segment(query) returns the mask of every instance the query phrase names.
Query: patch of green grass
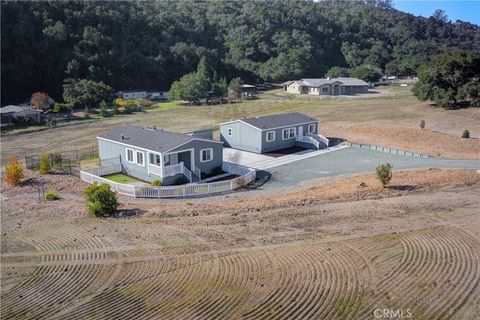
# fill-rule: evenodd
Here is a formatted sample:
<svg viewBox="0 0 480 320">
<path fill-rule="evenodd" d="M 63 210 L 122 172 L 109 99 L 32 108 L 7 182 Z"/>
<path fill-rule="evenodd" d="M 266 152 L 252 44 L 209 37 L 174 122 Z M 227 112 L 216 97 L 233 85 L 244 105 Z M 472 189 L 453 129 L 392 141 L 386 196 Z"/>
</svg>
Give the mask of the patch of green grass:
<svg viewBox="0 0 480 320">
<path fill-rule="evenodd" d="M 102 177 L 104 178 L 114 182 L 128 184 L 126 183 L 130 183 L 141 182 L 141 181 L 123 174 L 119 173 L 116 173 L 118 174 L 114 174 L 105 176 Z"/>
</svg>

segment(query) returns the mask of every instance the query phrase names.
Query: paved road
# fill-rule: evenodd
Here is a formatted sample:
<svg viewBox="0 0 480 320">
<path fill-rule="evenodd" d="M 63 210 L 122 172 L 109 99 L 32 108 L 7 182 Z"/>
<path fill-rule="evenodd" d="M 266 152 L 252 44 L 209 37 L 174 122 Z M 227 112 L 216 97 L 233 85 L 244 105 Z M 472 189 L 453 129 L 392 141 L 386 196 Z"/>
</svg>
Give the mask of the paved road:
<svg viewBox="0 0 480 320">
<path fill-rule="evenodd" d="M 355 174 L 374 171 L 377 165 L 384 163 L 388 163 L 392 164 L 394 169 L 433 168 L 471 168 L 480 169 L 480 160 L 449 160 L 434 158 L 422 158 L 402 156 L 357 148 L 348 148 L 324 154 L 265 170 L 272 174 L 270 181 L 262 186 L 261 189 L 269 189 L 294 186 L 301 183 L 312 179 L 330 177 L 341 175 Z"/>
</svg>

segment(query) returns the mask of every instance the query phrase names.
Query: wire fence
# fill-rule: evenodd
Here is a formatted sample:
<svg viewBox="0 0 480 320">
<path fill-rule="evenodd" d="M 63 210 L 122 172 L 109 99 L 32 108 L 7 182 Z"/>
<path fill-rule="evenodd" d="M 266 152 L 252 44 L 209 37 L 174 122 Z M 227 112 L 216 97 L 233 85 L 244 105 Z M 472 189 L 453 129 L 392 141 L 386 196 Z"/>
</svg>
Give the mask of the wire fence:
<svg viewBox="0 0 480 320">
<path fill-rule="evenodd" d="M 80 176 L 81 166 L 81 161 L 98 157 L 98 148 L 94 146 L 84 148 L 72 150 L 65 150 L 46 153 L 53 168 L 78 177 Z M 40 160 L 41 154 L 25 156 L 25 168 L 32 170 L 38 170 L 40 165 Z"/>
</svg>

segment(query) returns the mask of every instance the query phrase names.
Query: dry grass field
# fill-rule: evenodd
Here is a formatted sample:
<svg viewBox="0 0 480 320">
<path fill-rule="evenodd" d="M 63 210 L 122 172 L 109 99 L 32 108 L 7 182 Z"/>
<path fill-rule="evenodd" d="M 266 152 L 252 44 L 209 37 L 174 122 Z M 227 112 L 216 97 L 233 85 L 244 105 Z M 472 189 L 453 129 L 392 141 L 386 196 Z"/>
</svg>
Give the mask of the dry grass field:
<svg viewBox="0 0 480 320">
<path fill-rule="evenodd" d="M 395 171 L 389 188 L 383 188 L 372 173 L 310 181 L 294 190 L 251 190 L 206 198 L 166 200 L 119 197 L 121 205 L 115 217 L 95 218 L 87 215 L 82 194 L 86 184 L 75 177 L 61 174 L 40 175 L 28 171 L 25 183 L 19 187 L 1 186 L 1 261 L 0 314 L 2 319 L 374 319 L 376 310 L 390 310 L 419 319 L 478 319 L 480 314 L 480 177 L 475 170 L 424 170 Z M 125 123 L 183 131 L 217 126 L 220 122 L 242 117 L 290 111 L 300 111 L 319 118 L 321 133 L 355 142 L 381 145 L 455 159 L 480 159 L 480 109 L 442 110 L 416 100 L 406 88 L 379 88 L 380 96 L 357 99 L 336 99 L 286 95 L 279 90 L 261 94 L 257 100 L 218 106 L 172 107 L 19 135 L 2 135 L 1 162 L 14 153 L 21 155 L 93 145 L 98 134 Z M 40 189 L 57 191 L 61 198 L 56 201 L 41 201 L 38 193 Z M 470 130 L 473 139 L 459 138 L 464 129 Z M 422 119 L 426 121 L 426 130 L 420 130 L 417 125 Z"/>
<path fill-rule="evenodd" d="M 209 201 L 202 199 L 149 201 L 123 198 L 119 216 L 103 219 L 88 217 L 80 194 L 85 184 L 70 176 L 55 175 L 41 176 L 30 173 L 27 185 L 15 188 L 2 186 L 1 281 L 1 316 L 7 319 L 374 319 L 374 309 L 410 310 L 413 319 L 477 319 L 480 314 L 480 182 L 475 170 L 418 170 L 395 173 L 391 188 L 383 189 L 371 174 L 337 179 L 296 193 L 255 196 L 255 191 L 246 191 L 240 198 L 233 195 L 218 196 Z M 36 191 L 38 185 L 58 191 L 62 199 L 54 202 L 38 202 Z"/>
<path fill-rule="evenodd" d="M 411 95 L 410 88 L 393 87 L 380 87 L 378 97 L 372 96 L 368 98 L 354 99 L 349 98 L 337 99 L 307 96 L 287 95 L 280 90 L 269 91 L 259 95 L 259 99 L 246 101 L 237 104 L 206 106 L 183 106 L 149 110 L 141 113 L 76 124 L 75 125 L 19 135 L 2 135 L 2 148 L 1 159 L 3 164 L 8 156 L 15 153 L 21 155 L 52 151 L 60 149 L 73 149 L 96 144 L 95 137 L 103 132 L 126 123 L 142 126 L 155 126 L 179 132 L 203 128 L 216 128 L 221 122 L 244 117 L 292 111 L 298 111 L 317 117 L 320 122 L 320 132 L 329 136 L 347 139 L 353 142 L 369 143 L 398 148 L 454 159 L 479 159 L 480 149 L 480 109 L 474 108 L 455 110 L 444 110 L 420 101 Z M 474 139 L 461 139 L 461 134 L 467 128 Z M 419 124 L 422 119 L 426 121 L 426 130 L 419 130 Z"/>
</svg>

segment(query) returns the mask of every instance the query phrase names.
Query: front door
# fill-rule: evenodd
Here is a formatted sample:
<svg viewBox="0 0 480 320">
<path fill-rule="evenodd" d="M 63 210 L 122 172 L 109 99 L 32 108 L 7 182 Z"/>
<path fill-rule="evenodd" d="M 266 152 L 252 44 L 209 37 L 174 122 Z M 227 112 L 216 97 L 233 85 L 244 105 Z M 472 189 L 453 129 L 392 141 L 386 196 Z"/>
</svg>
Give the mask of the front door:
<svg viewBox="0 0 480 320">
<path fill-rule="evenodd" d="M 298 136 L 301 137 L 303 136 L 303 126 L 304 125 L 298 127 Z"/>
</svg>

